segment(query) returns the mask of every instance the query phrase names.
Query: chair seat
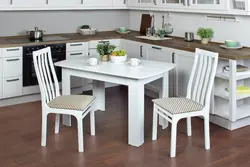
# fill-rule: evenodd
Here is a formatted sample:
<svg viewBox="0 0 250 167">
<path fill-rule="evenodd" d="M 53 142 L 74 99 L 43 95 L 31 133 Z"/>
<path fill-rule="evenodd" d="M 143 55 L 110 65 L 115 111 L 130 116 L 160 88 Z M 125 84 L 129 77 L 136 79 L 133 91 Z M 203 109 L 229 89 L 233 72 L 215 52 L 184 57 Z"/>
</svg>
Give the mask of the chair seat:
<svg viewBox="0 0 250 167">
<path fill-rule="evenodd" d="M 159 106 L 166 110 L 170 113 L 174 115 L 175 114 L 179 114 L 191 112 L 203 110 L 204 106 L 190 99 L 183 97 L 174 97 L 172 98 L 166 98 L 154 99 L 153 102 Z"/>
<path fill-rule="evenodd" d="M 59 96 L 50 101 L 47 105 L 51 108 L 62 109 L 72 110 L 76 110 L 83 111 L 94 99 L 94 97 L 93 96 L 85 95 L 66 95 L 64 96 Z"/>
</svg>

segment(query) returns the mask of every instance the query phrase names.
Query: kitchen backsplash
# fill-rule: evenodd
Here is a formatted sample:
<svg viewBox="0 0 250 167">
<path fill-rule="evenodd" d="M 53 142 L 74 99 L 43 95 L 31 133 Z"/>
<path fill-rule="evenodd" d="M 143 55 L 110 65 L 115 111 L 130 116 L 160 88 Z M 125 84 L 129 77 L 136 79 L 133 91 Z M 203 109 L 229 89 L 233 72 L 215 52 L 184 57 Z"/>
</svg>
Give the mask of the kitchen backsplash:
<svg viewBox="0 0 250 167">
<path fill-rule="evenodd" d="M 213 38 L 212 41 L 219 42 L 224 42 L 224 40 L 228 39 L 232 39 L 240 41 L 242 45 L 249 46 L 250 48 L 250 39 L 248 34 L 250 25 L 250 17 L 246 16 L 237 16 L 237 22 L 231 22 L 211 20 L 207 20 L 206 15 L 204 14 L 200 14 L 178 13 L 156 12 L 154 12 L 154 13 L 156 20 L 156 27 L 161 27 L 162 23 L 162 15 L 166 16 L 165 17 L 165 22 L 169 22 L 173 25 L 174 29 L 174 31 L 172 35 L 182 37 L 184 37 L 185 32 L 190 31 L 195 33 L 196 34 L 197 29 L 200 27 L 209 27 L 213 29 L 215 33 Z M 134 30 L 139 30 L 140 26 L 140 24 L 141 14 L 145 13 L 149 13 L 151 12 L 143 11 L 130 11 L 130 28 Z M 199 37 L 195 35 L 195 39 L 200 39 Z"/>
<path fill-rule="evenodd" d="M 102 31 L 107 30 L 113 30 L 121 26 L 129 26 L 129 11 L 108 10 L 110 11 L 102 10 L 89 10 L 87 11 L 18 11 L 4 12 L 0 12 L 0 21 L 1 25 L 0 30 L 0 36 L 6 36 L 19 35 L 24 34 L 25 30 L 34 29 L 35 26 L 37 26 L 41 29 L 45 29 L 47 34 L 56 33 L 69 33 L 76 32 L 78 26 L 85 24 L 87 24 Z"/>
</svg>

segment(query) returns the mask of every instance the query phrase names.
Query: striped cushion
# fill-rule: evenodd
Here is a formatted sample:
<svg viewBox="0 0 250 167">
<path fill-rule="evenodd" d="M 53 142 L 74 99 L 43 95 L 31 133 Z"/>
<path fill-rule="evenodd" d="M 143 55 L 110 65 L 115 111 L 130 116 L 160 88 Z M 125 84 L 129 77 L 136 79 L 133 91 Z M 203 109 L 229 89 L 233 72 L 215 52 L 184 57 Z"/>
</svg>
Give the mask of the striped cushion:
<svg viewBox="0 0 250 167">
<path fill-rule="evenodd" d="M 83 111 L 94 99 L 94 97 L 93 96 L 83 95 L 68 95 L 66 96 L 59 96 L 55 98 L 48 103 L 48 106 L 51 108 L 61 109 L 76 110 Z"/>
<path fill-rule="evenodd" d="M 204 106 L 190 99 L 183 97 L 174 97 L 172 98 L 168 98 L 154 99 L 153 102 L 159 106 L 166 110 L 170 113 L 173 114 L 179 114 L 191 112 L 203 110 Z"/>
</svg>

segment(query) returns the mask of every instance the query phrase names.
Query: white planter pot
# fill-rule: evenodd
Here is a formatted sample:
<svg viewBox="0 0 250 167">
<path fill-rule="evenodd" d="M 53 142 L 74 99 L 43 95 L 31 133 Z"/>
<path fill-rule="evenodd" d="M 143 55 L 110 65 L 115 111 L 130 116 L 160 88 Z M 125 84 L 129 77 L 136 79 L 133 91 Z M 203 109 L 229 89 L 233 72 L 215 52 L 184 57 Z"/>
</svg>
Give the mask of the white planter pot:
<svg viewBox="0 0 250 167">
<path fill-rule="evenodd" d="M 202 38 L 201 41 L 202 44 L 208 44 L 210 40 L 210 38 Z"/>
</svg>

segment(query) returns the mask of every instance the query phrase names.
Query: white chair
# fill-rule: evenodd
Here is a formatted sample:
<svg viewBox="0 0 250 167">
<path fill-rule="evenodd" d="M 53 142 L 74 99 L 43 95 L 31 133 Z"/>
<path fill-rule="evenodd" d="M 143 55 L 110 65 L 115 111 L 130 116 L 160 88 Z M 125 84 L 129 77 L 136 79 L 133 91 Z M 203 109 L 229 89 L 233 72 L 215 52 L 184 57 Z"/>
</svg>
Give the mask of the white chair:
<svg viewBox="0 0 250 167">
<path fill-rule="evenodd" d="M 83 141 L 83 118 L 90 112 L 91 135 L 95 135 L 95 116 L 92 107 L 94 103 L 94 97 L 85 95 L 75 95 L 61 96 L 59 90 L 59 85 L 57 77 L 55 71 L 51 55 L 51 51 L 50 47 L 48 47 L 43 49 L 33 52 L 33 58 L 35 70 L 37 77 L 41 93 L 42 103 L 42 129 L 41 146 L 46 146 L 47 128 L 47 115 L 51 113 L 56 113 L 55 129 L 55 133 L 59 133 L 60 119 L 60 114 L 65 114 L 75 116 L 77 120 L 78 136 L 78 146 L 79 152 L 84 152 Z"/>
<path fill-rule="evenodd" d="M 178 121 L 183 118 L 187 118 L 187 135 L 191 137 L 191 117 L 200 116 L 204 116 L 204 125 L 205 145 L 205 149 L 210 149 L 209 119 L 209 115 L 210 99 L 216 71 L 218 59 L 218 53 L 216 53 L 199 49 L 196 49 L 194 62 L 192 70 L 187 89 L 187 97 L 162 98 L 153 100 L 154 105 L 153 116 L 153 125 L 152 140 L 157 140 L 157 129 L 158 115 L 161 116 L 167 120 L 172 123 L 171 130 L 171 143 L 170 157 L 175 157 L 176 153 L 176 145 L 177 125 Z"/>
</svg>

